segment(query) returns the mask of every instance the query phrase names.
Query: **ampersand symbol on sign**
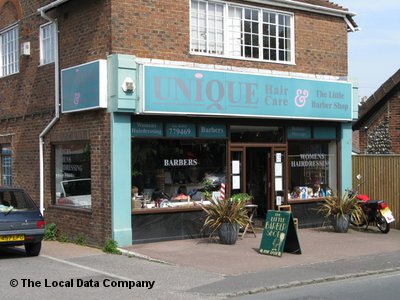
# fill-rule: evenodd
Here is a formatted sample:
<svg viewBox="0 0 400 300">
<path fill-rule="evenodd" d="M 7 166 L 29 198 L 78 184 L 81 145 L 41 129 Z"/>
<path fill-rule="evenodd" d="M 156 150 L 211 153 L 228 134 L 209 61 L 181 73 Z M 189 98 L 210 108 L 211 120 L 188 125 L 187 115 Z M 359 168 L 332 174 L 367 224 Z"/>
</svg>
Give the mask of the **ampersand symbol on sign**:
<svg viewBox="0 0 400 300">
<path fill-rule="evenodd" d="M 309 94 L 308 90 L 304 90 L 298 89 L 296 92 L 296 96 L 294 100 L 297 107 L 303 107 L 305 105 L 306 101 L 307 97 L 308 99 Z"/>
</svg>

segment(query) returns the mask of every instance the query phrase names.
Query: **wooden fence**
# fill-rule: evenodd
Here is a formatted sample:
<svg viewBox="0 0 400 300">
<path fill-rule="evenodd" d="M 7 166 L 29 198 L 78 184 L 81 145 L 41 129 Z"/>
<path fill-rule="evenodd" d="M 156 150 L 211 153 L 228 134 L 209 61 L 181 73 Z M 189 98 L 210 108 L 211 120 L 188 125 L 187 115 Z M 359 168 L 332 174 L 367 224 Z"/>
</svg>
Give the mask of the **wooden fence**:
<svg viewBox="0 0 400 300">
<path fill-rule="evenodd" d="M 360 185 L 358 189 L 360 193 L 367 194 L 372 199 L 381 200 L 385 200 L 392 212 L 396 220 L 391 225 L 392 228 L 400 229 L 400 155 L 353 155 L 352 161 L 353 188 L 356 188 L 358 181 Z M 355 178 L 359 173 L 362 177 L 360 181 Z"/>
</svg>

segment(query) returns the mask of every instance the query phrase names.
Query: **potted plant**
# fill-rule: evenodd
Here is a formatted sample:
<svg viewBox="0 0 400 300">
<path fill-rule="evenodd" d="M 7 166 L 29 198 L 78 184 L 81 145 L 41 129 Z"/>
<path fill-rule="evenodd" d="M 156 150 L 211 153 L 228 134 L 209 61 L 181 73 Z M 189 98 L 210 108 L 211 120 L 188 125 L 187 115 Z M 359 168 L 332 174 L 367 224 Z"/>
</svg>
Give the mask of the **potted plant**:
<svg viewBox="0 0 400 300">
<path fill-rule="evenodd" d="M 247 210 L 245 206 L 245 201 L 232 198 L 221 200 L 210 199 L 211 205 L 201 205 L 206 214 L 206 218 L 203 227 L 211 230 L 210 236 L 217 231 L 221 244 L 235 244 L 238 236 L 239 228 L 245 226 L 249 219 Z"/>
<path fill-rule="evenodd" d="M 204 178 L 202 181 L 203 189 L 201 190 L 203 194 L 205 200 L 211 200 L 212 198 L 212 192 L 214 188 L 212 180 Z"/>
<path fill-rule="evenodd" d="M 253 198 L 254 197 L 246 193 L 239 193 L 237 194 L 233 194 L 231 198 L 235 201 L 242 201 L 246 204 L 251 204 Z"/>
<path fill-rule="evenodd" d="M 318 210 L 322 213 L 329 218 L 336 232 L 346 233 L 348 230 L 350 219 L 350 215 L 358 213 L 360 209 L 357 204 L 357 200 L 356 195 L 349 195 L 348 191 L 346 191 L 341 198 L 335 196 L 331 196 L 324 198 L 324 202 L 320 206 Z"/>
</svg>

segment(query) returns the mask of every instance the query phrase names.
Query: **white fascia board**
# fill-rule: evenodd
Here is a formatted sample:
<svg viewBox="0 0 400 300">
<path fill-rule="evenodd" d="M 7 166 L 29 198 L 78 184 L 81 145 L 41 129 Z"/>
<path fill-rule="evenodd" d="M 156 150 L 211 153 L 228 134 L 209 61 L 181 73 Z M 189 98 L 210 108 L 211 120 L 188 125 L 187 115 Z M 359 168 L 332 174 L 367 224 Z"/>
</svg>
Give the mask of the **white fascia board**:
<svg viewBox="0 0 400 300">
<path fill-rule="evenodd" d="M 54 1 L 42 7 L 41 7 L 37 10 L 40 14 L 40 12 L 45 12 L 64 3 L 70 0 L 57 0 L 55 1 Z"/>
<path fill-rule="evenodd" d="M 248 0 L 250 2 L 269 5 L 274 6 L 289 8 L 318 13 L 341 17 L 350 16 L 355 16 L 356 14 L 352 12 L 338 9 L 329 8 L 321 6 L 305 3 L 289 0 Z"/>
</svg>

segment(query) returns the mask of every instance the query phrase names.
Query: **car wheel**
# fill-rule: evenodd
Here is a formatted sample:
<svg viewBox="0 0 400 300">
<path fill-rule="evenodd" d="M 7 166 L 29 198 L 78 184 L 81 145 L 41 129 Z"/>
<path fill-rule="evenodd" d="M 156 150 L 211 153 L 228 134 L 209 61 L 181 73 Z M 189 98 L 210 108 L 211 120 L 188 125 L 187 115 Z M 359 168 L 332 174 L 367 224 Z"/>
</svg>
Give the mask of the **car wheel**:
<svg viewBox="0 0 400 300">
<path fill-rule="evenodd" d="M 41 242 L 37 242 L 39 243 L 27 243 L 24 245 L 27 256 L 38 256 L 40 252 L 41 248 Z"/>
</svg>

